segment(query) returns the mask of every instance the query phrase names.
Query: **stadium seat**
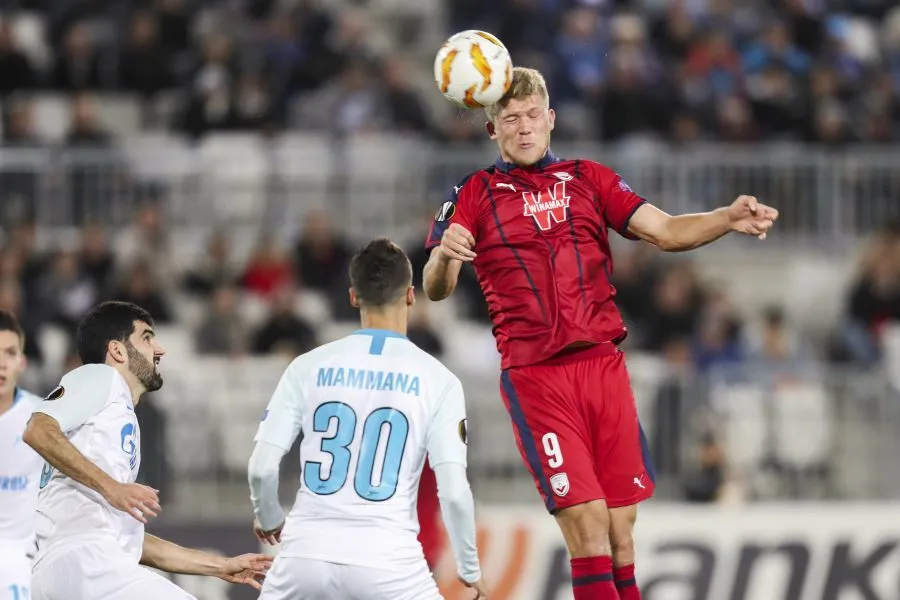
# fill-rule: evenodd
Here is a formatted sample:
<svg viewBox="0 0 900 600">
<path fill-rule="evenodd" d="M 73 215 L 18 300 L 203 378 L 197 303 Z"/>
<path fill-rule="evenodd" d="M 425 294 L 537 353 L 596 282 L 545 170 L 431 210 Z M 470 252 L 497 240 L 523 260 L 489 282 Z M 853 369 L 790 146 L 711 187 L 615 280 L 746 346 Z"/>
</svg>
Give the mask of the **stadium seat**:
<svg viewBox="0 0 900 600">
<path fill-rule="evenodd" d="M 800 382 L 777 387 L 772 398 L 773 430 L 774 445 L 778 462 L 800 470 L 824 465 L 834 444 L 834 416 L 830 410 L 831 404 L 830 399 L 821 384 Z"/>
<path fill-rule="evenodd" d="M 259 223 L 264 216 L 268 199 L 266 186 L 271 170 L 270 157 L 264 141 L 258 134 L 244 133 L 216 133 L 205 136 L 199 147 L 199 165 L 202 176 L 203 194 L 197 200 L 210 217 L 219 223 L 239 222 L 246 223 Z"/>
<path fill-rule="evenodd" d="M 769 454 L 768 444 L 769 429 L 766 417 L 766 392 L 761 386 L 750 384 L 721 384 L 713 387 L 710 393 L 711 407 L 721 420 L 721 428 L 727 464 L 741 479 L 752 479 L 763 461 Z"/>
</svg>

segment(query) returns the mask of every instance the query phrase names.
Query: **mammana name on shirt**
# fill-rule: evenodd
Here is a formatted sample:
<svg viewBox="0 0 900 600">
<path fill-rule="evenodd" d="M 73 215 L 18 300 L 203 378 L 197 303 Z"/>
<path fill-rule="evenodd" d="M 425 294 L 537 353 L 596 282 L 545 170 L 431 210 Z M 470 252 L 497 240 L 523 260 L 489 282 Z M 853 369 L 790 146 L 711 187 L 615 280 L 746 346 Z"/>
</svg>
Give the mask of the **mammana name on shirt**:
<svg viewBox="0 0 900 600">
<path fill-rule="evenodd" d="M 377 371 L 353 368 L 330 367 L 319 369 L 316 383 L 317 387 L 343 387 L 367 390 L 372 390 L 403 393 L 416 396 L 420 396 L 420 380 L 418 376 L 413 376 L 405 373 Z"/>
</svg>

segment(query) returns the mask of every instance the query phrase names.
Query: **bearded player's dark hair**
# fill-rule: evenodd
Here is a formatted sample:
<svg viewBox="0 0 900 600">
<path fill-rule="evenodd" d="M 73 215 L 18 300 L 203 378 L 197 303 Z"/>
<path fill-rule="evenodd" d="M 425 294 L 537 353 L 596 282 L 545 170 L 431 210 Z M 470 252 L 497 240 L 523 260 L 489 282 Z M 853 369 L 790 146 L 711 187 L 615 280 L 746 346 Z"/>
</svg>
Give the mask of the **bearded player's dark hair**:
<svg viewBox="0 0 900 600">
<path fill-rule="evenodd" d="M 83 364 L 105 364 L 109 343 L 113 341 L 126 342 L 134 331 L 134 323 L 138 321 L 153 325 L 153 320 L 150 314 L 144 309 L 132 303 L 117 301 L 110 301 L 99 304 L 86 314 L 79 324 L 76 335 L 76 345 L 79 356 Z"/>
<path fill-rule="evenodd" d="M 361 306 L 377 307 L 389 305 L 401 299 L 412 284 L 412 266 L 406 254 L 398 245 L 386 238 L 376 238 L 354 255 L 351 261 L 349 270 L 351 285 Z"/>
</svg>

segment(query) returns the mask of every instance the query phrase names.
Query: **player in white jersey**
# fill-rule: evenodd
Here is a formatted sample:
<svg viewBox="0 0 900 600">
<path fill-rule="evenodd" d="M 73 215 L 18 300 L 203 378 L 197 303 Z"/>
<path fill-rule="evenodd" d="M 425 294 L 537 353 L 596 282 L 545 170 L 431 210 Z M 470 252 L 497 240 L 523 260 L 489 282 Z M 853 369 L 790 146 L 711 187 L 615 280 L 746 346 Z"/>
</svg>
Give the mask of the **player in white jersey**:
<svg viewBox="0 0 900 600">
<path fill-rule="evenodd" d="M 363 330 L 297 357 L 282 376 L 260 424 L 248 472 L 255 517 L 254 531 L 263 542 L 283 544 L 263 587 L 262 600 L 434 600 L 442 598 L 428 568 L 419 541 L 416 505 L 419 480 L 427 454 L 437 478 L 441 505 L 461 579 L 481 598 L 488 597 L 477 556 L 474 504 L 466 475 L 466 410 L 461 382 L 447 368 L 405 338 L 408 313 L 415 299 L 411 265 L 403 251 L 387 239 L 377 239 L 352 258 L 350 270 L 352 304 L 360 308 Z M 301 431 L 302 484 L 286 522 L 277 498 L 279 463 Z"/>
<path fill-rule="evenodd" d="M 25 335 L 16 317 L 10 312 L 0 311 L 0 600 L 27 600 L 30 594 L 31 554 L 33 550 L 34 518 L 42 460 L 39 455 L 21 440 L 29 418 L 41 399 L 17 387 L 19 378 L 26 366 L 24 351 Z"/>
<path fill-rule="evenodd" d="M 144 532 L 147 517 L 155 517 L 160 510 L 156 490 L 135 483 L 141 460 L 140 429 L 134 410 L 142 394 L 162 387 L 158 364 L 165 351 L 155 340 L 150 314 L 133 304 L 109 301 L 94 308 L 79 324 L 76 343 L 82 366 L 63 376 L 59 386 L 36 408 L 23 438 L 48 461 L 41 475 L 35 530 L 36 550 L 32 581 L 31 600 L 164 600 L 193 598 L 173 583 L 139 564 L 170 572 L 215 576 L 232 583 L 247 583 L 259 589 L 259 582 L 271 559 L 253 553 L 229 559 L 175 545 Z"/>
</svg>

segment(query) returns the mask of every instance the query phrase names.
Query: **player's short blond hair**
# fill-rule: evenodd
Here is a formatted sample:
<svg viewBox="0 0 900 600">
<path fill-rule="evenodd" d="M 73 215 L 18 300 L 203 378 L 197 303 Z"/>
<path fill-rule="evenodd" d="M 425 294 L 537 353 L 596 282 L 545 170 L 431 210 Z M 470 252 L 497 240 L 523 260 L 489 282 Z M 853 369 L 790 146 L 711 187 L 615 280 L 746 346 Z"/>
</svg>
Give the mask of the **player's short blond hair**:
<svg viewBox="0 0 900 600">
<path fill-rule="evenodd" d="M 512 77 L 512 81 L 508 90 L 498 102 L 485 108 L 484 112 L 488 120 L 493 123 L 498 119 L 501 112 L 512 99 L 523 99 L 535 95 L 539 96 L 544 99 L 545 105 L 549 107 L 549 92 L 543 75 L 537 69 L 522 67 L 514 67 Z"/>
</svg>

